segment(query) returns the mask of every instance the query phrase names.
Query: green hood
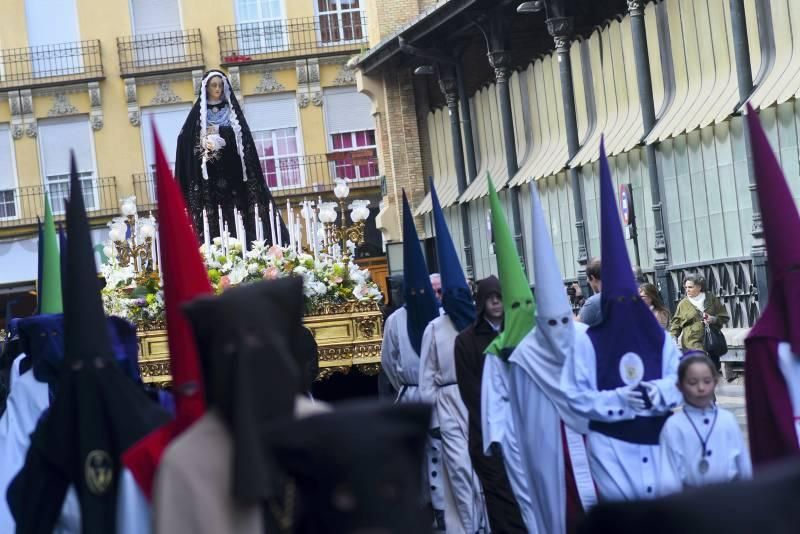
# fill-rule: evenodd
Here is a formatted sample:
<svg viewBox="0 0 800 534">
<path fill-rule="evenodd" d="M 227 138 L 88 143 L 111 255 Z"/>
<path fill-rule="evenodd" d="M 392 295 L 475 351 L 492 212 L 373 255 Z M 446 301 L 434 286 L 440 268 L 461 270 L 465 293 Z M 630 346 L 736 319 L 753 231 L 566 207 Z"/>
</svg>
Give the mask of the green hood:
<svg viewBox="0 0 800 534">
<path fill-rule="evenodd" d="M 41 249 L 43 256 L 41 263 L 42 268 L 41 279 L 41 286 L 39 290 L 40 313 L 47 314 L 63 313 L 61 278 L 60 256 L 56 231 L 48 195 L 45 192 L 44 205 L 45 213 L 42 234 L 43 243 Z"/>
<path fill-rule="evenodd" d="M 518 256 L 517 250 L 496 191 L 490 176 L 488 178 L 492 229 L 494 236 L 495 250 L 504 308 L 504 325 L 502 331 L 484 352 L 500 356 L 503 360 L 507 360 L 513 350 L 535 326 L 535 302 L 528 280 Z"/>
</svg>

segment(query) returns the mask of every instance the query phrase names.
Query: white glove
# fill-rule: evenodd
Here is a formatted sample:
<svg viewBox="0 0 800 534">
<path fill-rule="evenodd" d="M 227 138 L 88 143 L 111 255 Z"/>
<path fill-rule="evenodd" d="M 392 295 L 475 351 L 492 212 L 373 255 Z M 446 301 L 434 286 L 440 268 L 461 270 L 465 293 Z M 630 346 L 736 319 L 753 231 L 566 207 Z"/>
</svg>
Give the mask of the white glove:
<svg viewBox="0 0 800 534">
<path fill-rule="evenodd" d="M 645 389 L 652 405 L 652 406 L 656 406 L 660 404 L 662 399 L 661 394 L 657 386 L 656 386 L 650 382 L 642 382 L 641 384 Z"/>
<path fill-rule="evenodd" d="M 635 386 L 626 386 L 617 389 L 618 394 L 622 400 L 628 407 L 634 411 L 644 411 L 646 404 L 641 392 L 634 389 Z"/>
</svg>

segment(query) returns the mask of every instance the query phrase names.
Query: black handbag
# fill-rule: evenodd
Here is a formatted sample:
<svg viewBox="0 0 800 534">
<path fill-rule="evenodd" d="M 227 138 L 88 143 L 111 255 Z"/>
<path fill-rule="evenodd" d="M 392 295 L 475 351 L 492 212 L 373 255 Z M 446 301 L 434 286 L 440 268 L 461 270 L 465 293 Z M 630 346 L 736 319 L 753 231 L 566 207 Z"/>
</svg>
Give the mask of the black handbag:
<svg viewBox="0 0 800 534">
<path fill-rule="evenodd" d="M 703 343 L 705 352 L 717 362 L 721 356 L 727 354 L 728 350 L 727 342 L 720 329 L 713 327 L 708 324 L 704 324 L 704 330 Z"/>
</svg>

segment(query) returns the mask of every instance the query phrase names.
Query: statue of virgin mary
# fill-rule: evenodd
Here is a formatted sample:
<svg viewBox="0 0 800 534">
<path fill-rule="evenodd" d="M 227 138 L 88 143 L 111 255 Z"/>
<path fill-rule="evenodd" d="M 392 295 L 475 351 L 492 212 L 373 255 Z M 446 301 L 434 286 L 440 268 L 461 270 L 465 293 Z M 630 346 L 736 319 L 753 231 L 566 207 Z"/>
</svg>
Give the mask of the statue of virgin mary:
<svg viewBox="0 0 800 534">
<path fill-rule="evenodd" d="M 271 244 L 270 225 L 276 222 L 268 220 L 269 207 L 274 201 L 265 181 L 252 135 L 226 75 L 218 70 L 210 70 L 203 75 L 199 96 L 187 117 L 178 137 L 175 173 L 185 198 L 196 231 L 202 233 L 204 227 L 203 210 L 206 212 L 210 237 L 220 236 L 219 210 L 232 235 L 236 226 L 234 218 L 234 207 L 241 213 L 248 242 L 256 239 L 256 209 L 263 223 L 263 234 L 268 244 Z M 281 220 L 280 229 L 284 244 L 289 242 L 288 232 Z M 273 213 L 279 213 L 276 205 Z"/>
</svg>

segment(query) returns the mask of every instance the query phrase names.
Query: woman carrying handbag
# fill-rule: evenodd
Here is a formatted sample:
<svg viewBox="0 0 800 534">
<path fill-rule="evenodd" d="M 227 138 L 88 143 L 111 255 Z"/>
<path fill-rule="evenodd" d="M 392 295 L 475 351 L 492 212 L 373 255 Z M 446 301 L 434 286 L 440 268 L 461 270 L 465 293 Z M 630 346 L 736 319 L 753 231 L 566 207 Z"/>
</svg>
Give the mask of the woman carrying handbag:
<svg viewBox="0 0 800 534">
<path fill-rule="evenodd" d="M 723 304 L 712 294 L 706 291 L 705 279 L 699 275 L 688 275 L 684 281 L 684 288 L 687 294 L 679 303 L 674 316 L 670 322 L 669 331 L 673 337 L 680 340 L 680 346 L 683 351 L 692 350 L 701 350 L 707 352 L 719 370 L 720 364 L 720 357 L 727 352 L 727 345 L 721 330 L 729 320 L 729 315 Z"/>
</svg>

